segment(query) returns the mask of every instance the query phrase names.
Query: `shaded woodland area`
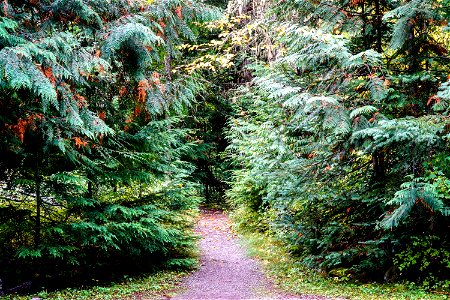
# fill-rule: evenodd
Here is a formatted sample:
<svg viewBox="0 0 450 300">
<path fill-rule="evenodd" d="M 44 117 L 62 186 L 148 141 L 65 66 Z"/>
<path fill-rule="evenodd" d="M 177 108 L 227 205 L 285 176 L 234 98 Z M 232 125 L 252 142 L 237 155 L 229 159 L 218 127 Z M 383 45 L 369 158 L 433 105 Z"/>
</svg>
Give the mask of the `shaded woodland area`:
<svg viewBox="0 0 450 300">
<path fill-rule="evenodd" d="M 449 143 L 450 129 L 449 36 L 450 0 L 382 0 L 282 1 L 260 0 L 203 1 L 187 0 L 4 0 L 0 5 L 0 284 L 5 293 L 87 284 L 160 269 L 187 268 L 195 266 L 195 237 L 191 231 L 199 204 L 217 203 L 230 209 L 237 227 L 243 231 L 258 231 L 282 241 L 300 266 L 344 281 L 415 282 L 430 290 L 450 291 L 450 160 Z"/>
</svg>

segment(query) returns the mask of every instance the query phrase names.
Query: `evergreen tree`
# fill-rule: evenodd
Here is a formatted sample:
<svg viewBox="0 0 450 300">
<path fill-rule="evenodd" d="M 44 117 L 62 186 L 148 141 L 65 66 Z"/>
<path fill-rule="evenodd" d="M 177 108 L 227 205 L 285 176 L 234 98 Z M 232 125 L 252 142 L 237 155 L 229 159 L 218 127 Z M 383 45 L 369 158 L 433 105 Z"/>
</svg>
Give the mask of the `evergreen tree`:
<svg viewBox="0 0 450 300">
<path fill-rule="evenodd" d="M 186 138 L 188 133 L 182 126 L 187 107 L 203 87 L 198 76 L 174 68 L 181 53 L 177 47 L 183 43 L 196 41 L 196 24 L 219 17 L 218 11 L 200 2 L 173 0 L 149 1 L 129 1 L 50 0 L 46 1 L 4 1 L 2 5 L 0 53 L 1 89 L 0 130 L 2 134 L 0 169 L 0 229 L 1 277 L 6 289 L 18 280 L 33 279 L 33 283 L 44 284 L 54 274 L 81 280 L 80 274 L 90 273 L 92 277 L 136 270 L 148 269 L 159 265 L 178 266 L 188 265 L 193 262 L 187 258 L 194 239 L 187 230 L 191 224 L 185 216 L 199 201 L 196 185 L 188 178 L 194 167 L 183 159 L 192 151 L 192 145 Z M 11 270 L 18 268 L 15 276 L 11 276 Z"/>
<path fill-rule="evenodd" d="M 236 116 L 230 120 L 230 154 L 237 167 L 229 194 L 230 202 L 236 206 L 243 225 L 273 233 L 285 242 L 306 266 L 321 269 L 334 276 L 349 276 L 392 280 L 401 274 L 410 279 L 424 278 L 447 279 L 448 235 L 436 229 L 448 226 L 447 172 L 440 162 L 446 157 L 448 121 L 445 114 L 446 88 L 447 58 L 445 8 L 435 1 L 300 1 L 273 3 L 261 18 L 250 22 L 269 24 L 264 35 L 275 36 L 273 44 L 279 46 L 275 61 L 261 62 L 249 51 L 249 57 L 257 63 L 250 69 L 254 78 L 251 85 L 238 93 L 235 99 Z M 414 262 L 409 258 L 415 246 L 417 251 L 437 252 L 436 256 L 422 256 Z M 420 263 L 428 267 L 419 269 Z"/>
</svg>

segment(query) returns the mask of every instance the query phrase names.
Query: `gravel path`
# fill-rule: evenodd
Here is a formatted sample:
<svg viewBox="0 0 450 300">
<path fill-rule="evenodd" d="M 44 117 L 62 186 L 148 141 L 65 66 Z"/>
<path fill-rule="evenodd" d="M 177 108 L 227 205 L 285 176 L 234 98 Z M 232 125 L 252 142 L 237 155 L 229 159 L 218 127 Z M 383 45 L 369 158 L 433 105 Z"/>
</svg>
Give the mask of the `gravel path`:
<svg viewBox="0 0 450 300">
<path fill-rule="evenodd" d="M 303 299 L 307 300 L 320 299 L 331 299 L 323 297 L 310 295 L 294 296 L 278 293 L 264 276 L 255 260 L 250 258 L 245 255 L 245 251 L 238 244 L 235 236 L 230 229 L 231 226 L 228 217 L 221 212 L 216 210 L 204 210 L 197 226 L 196 230 L 201 237 L 200 244 L 201 254 L 201 266 L 199 270 L 194 273 L 184 282 L 187 291 L 171 299 L 184 300 L 190 299 L 194 300 L 208 299 L 215 300 L 222 299 L 226 300 L 239 299 Z"/>
</svg>

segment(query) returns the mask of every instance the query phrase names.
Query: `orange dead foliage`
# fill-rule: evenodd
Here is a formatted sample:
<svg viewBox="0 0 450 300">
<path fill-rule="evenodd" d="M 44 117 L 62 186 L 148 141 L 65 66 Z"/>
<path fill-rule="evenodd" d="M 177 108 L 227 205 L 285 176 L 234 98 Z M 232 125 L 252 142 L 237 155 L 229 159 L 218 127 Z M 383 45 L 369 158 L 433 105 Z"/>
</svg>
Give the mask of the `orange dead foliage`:
<svg viewBox="0 0 450 300">
<path fill-rule="evenodd" d="M 56 84 L 56 79 L 54 75 L 51 67 L 45 66 L 42 69 L 43 72 L 46 77 L 50 80 L 51 83 L 55 88 Z"/>
<path fill-rule="evenodd" d="M 161 75 L 157 72 L 153 72 L 152 75 L 152 80 L 155 84 L 159 84 L 161 83 L 160 80 Z"/>
<path fill-rule="evenodd" d="M 182 6 L 177 6 L 175 10 L 176 15 L 181 19 L 182 19 Z"/>
<path fill-rule="evenodd" d="M 161 26 L 162 30 L 157 33 L 157 36 L 162 37 L 164 36 L 164 29 L 166 26 L 165 22 L 164 21 L 160 19 L 161 20 L 158 20 L 159 25 Z"/>
<path fill-rule="evenodd" d="M 103 136 L 104 138 L 103 134 L 99 134 L 99 138 L 98 136 L 99 140 L 99 144 L 102 145 L 103 141 Z M 97 145 L 94 144 L 92 144 L 91 148 L 93 148 Z"/>
<path fill-rule="evenodd" d="M 88 105 L 86 100 L 85 97 L 82 96 L 78 94 L 75 94 L 74 97 L 77 102 L 77 106 L 80 108 L 87 107 Z"/>
<path fill-rule="evenodd" d="M 98 113 L 98 117 L 102 120 L 104 121 L 106 117 L 106 113 L 103 111 L 102 111 Z"/>
<path fill-rule="evenodd" d="M 34 123 L 36 119 L 42 120 L 43 116 L 42 114 L 33 114 L 24 119 L 20 118 L 17 123 L 18 124 L 12 125 L 7 125 L 7 127 L 13 130 L 21 141 L 23 144 L 24 140 L 24 137 L 27 130 L 28 129 L 32 126 L 32 130 L 33 130 L 37 129 Z"/>
<path fill-rule="evenodd" d="M 99 64 L 97 68 L 98 72 L 101 74 L 105 72 L 105 67 L 103 65 Z"/>
<path fill-rule="evenodd" d="M 140 80 L 138 84 L 138 102 L 141 103 L 145 103 L 146 100 L 147 90 L 149 86 L 149 84 L 148 80 Z"/>
<path fill-rule="evenodd" d="M 7 0 L 3 0 L 3 12 L 5 16 L 9 16 L 8 13 L 8 5 L 9 7 Z"/>
<path fill-rule="evenodd" d="M 373 115 L 373 117 L 369 119 L 369 121 L 370 123 L 375 121 L 377 116 L 378 116 L 379 112 L 375 112 Z"/>
<path fill-rule="evenodd" d="M 18 123 L 15 125 L 12 128 L 18 136 L 22 143 L 23 141 L 24 143 L 24 136 L 27 128 L 30 123 L 29 124 L 28 120 L 19 119 Z"/>
<path fill-rule="evenodd" d="M 351 6 L 357 6 L 357 5 L 362 3 L 365 1 L 363 0 L 351 0 Z"/>
<path fill-rule="evenodd" d="M 125 122 L 126 124 L 130 124 L 132 121 L 133 115 L 129 117 L 125 120 Z M 129 126 L 130 125 L 125 125 L 124 130 L 125 132 L 129 130 Z"/>
<path fill-rule="evenodd" d="M 75 142 L 75 143 L 79 150 L 82 146 L 83 147 L 87 146 L 88 142 L 87 141 L 83 141 L 80 137 L 75 137 L 73 138 Z"/>
<path fill-rule="evenodd" d="M 428 106 L 434 103 L 439 104 L 441 100 L 440 98 L 434 95 L 435 96 L 432 96 L 428 99 L 427 104 Z"/>
<path fill-rule="evenodd" d="M 134 110 L 134 115 L 136 116 L 140 115 L 140 114 L 142 111 L 142 107 L 141 105 L 137 105 Z"/>
<path fill-rule="evenodd" d="M 164 94 L 166 90 L 166 85 L 161 83 L 160 77 L 161 79 L 161 74 L 157 72 L 153 72 L 152 75 L 152 80 L 153 84 L 157 86 L 161 93 Z"/>
<path fill-rule="evenodd" d="M 127 88 L 124 86 L 122 86 L 119 91 L 119 95 L 122 96 L 126 94 L 127 92 Z"/>
</svg>

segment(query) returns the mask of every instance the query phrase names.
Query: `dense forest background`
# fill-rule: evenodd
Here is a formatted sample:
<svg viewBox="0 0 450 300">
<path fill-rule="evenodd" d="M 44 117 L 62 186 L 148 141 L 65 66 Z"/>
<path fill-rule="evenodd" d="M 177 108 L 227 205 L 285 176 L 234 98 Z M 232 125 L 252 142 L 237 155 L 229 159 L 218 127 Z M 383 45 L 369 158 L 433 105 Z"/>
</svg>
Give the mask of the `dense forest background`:
<svg viewBox="0 0 450 300">
<path fill-rule="evenodd" d="M 433 289 L 450 289 L 450 196 L 449 139 L 450 129 L 449 36 L 450 0 L 377 0 L 287 1 L 249 0 L 211 1 L 169 0 L 7 0 L 0 5 L 0 278 L 6 292 L 26 283 L 33 288 L 80 284 L 163 268 L 191 267 L 196 242 L 191 230 L 198 204 L 215 202 L 229 207 L 240 230 L 259 231 L 281 240 L 302 267 L 347 280 L 372 281 L 415 281 Z"/>
</svg>

